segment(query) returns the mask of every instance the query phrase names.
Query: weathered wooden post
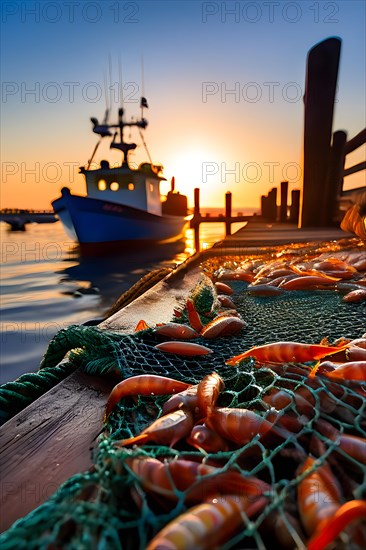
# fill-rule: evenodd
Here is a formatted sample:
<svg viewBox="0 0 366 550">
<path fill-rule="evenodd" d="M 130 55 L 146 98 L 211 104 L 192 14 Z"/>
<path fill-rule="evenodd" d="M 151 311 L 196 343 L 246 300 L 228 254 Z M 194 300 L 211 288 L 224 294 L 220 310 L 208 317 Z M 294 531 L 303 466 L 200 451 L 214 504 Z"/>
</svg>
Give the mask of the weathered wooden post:
<svg viewBox="0 0 366 550">
<path fill-rule="evenodd" d="M 305 91 L 304 160 L 303 193 L 301 219 L 300 223 L 301 227 L 320 227 L 325 225 L 328 217 L 327 213 L 329 198 L 327 194 L 326 185 L 329 162 L 333 115 L 341 44 L 341 38 L 331 37 L 315 45 L 308 53 Z"/>
<path fill-rule="evenodd" d="M 272 188 L 270 192 L 268 194 L 268 216 L 271 221 L 276 221 L 277 217 L 277 188 Z"/>
<path fill-rule="evenodd" d="M 332 146 L 330 153 L 330 159 L 326 185 L 327 185 L 328 207 L 326 211 L 326 225 L 332 225 L 336 212 L 337 199 L 338 199 L 341 193 L 343 185 L 343 176 L 345 160 L 345 146 L 347 138 L 347 133 L 343 131 L 338 131 L 333 134 Z"/>
<path fill-rule="evenodd" d="M 288 185 L 288 181 L 282 181 L 281 183 L 280 196 L 280 212 L 279 221 L 282 222 L 286 222 L 287 220 L 287 207 Z"/>
<path fill-rule="evenodd" d="M 300 200 L 300 190 L 292 190 L 291 193 L 291 200 L 290 213 L 289 220 L 291 223 L 298 224 L 299 220 Z"/>
<path fill-rule="evenodd" d="M 268 200 L 266 196 L 264 195 L 262 195 L 261 198 L 261 215 L 263 218 L 267 218 L 268 216 L 267 210 Z"/>
<path fill-rule="evenodd" d="M 194 241 L 195 251 L 198 252 L 200 251 L 200 224 L 199 219 L 201 215 L 200 212 L 200 189 L 195 187 L 194 192 L 194 215 L 193 219 L 194 221 L 196 217 L 196 224 L 195 222 L 193 226 L 194 232 Z"/>
<path fill-rule="evenodd" d="M 226 236 L 231 235 L 231 226 L 232 206 L 232 193 L 230 192 L 226 192 L 225 197 L 225 220 Z"/>
</svg>

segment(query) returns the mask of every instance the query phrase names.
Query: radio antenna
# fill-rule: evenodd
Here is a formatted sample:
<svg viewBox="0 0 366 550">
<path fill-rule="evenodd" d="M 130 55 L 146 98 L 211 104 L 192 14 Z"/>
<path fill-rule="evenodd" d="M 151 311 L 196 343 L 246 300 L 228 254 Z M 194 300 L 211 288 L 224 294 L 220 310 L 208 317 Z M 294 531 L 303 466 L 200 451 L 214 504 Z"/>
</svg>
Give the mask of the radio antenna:
<svg viewBox="0 0 366 550">
<path fill-rule="evenodd" d="M 123 87 L 122 70 L 122 66 L 121 57 L 119 54 L 118 58 L 118 62 L 119 78 L 119 84 L 120 102 L 120 107 L 123 108 Z"/>
</svg>

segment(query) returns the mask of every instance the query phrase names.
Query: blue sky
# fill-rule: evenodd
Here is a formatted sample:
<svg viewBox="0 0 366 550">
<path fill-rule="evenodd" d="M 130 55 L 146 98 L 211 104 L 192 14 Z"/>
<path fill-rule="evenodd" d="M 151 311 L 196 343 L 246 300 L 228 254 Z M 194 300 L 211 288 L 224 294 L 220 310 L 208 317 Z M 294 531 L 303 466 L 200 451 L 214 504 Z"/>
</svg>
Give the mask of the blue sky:
<svg viewBox="0 0 366 550">
<path fill-rule="evenodd" d="M 334 130 L 345 129 L 351 138 L 365 126 L 365 1 L 316 2 L 304 0 L 295 2 L 269 1 L 246 2 L 152 1 L 125 2 L 116 0 L 90 1 L 2 1 L 2 206 L 48 207 L 63 185 L 68 185 L 76 192 L 84 193 L 83 180 L 76 167 L 86 163 L 97 139 L 91 131 L 90 115 L 102 119 L 105 108 L 103 75 L 108 73 L 108 56 L 112 59 L 113 92 L 118 93 L 118 57 L 122 59 L 125 107 L 128 115 L 135 116 L 139 113 L 137 100 L 141 93 L 141 57 L 144 61 L 144 94 L 148 100 L 146 141 L 154 161 L 163 163 L 168 178 L 175 174 L 178 188 L 192 199 L 194 186 L 201 187 L 203 205 L 222 205 L 225 191 L 232 189 L 235 206 L 258 206 L 259 196 L 288 176 L 291 189 L 301 186 L 303 106 L 306 54 L 314 44 L 330 36 L 342 37 L 342 47 Z M 141 146 L 131 160 L 139 162 L 147 159 Z M 107 144 L 101 150 L 102 158 L 109 154 Z M 356 161 L 362 160 L 362 151 L 354 154 Z M 113 106 L 115 113 L 119 105 L 117 101 Z"/>
</svg>

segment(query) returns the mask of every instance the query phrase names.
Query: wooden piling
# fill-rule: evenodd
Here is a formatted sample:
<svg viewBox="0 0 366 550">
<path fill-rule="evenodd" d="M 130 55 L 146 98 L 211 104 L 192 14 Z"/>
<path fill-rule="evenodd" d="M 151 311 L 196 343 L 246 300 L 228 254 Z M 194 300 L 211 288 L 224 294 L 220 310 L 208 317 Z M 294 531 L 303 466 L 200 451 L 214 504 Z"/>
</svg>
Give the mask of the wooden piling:
<svg viewBox="0 0 366 550">
<path fill-rule="evenodd" d="M 288 181 L 282 181 L 281 183 L 280 196 L 280 210 L 279 221 L 282 222 L 286 222 L 287 220 L 287 207 L 288 185 Z"/>
<path fill-rule="evenodd" d="M 336 209 L 337 209 L 338 200 L 341 194 L 343 185 L 343 179 L 345 159 L 345 146 L 347 138 L 347 133 L 343 131 L 338 131 L 333 134 L 332 146 L 330 153 L 330 160 L 326 185 L 327 189 L 326 192 L 328 199 L 328 207 L 326 213 L 326 225 L 330 226 L 337 217 Z"/>
<path fill-rule="evenodd" d="M 194 218 L 192 219 L 198 219 L 201 217 L 200 208 L 200 189 L 195 187 L 194 192 Z M 193 227 L 194 231 L 194 241 L 195 251 L 198 252 L 200 251 L 200 234 L 199 236 L 200 228 L 200 224 L 198 220 L 197 223 L 195 223 Z"/>
<path fill-rule="evenodd" d="M 225 197 L 225 222 L 226 236 L 231 235 L 231 226 L 232 206 L 232 193 L 230 192 L 226 192 Z"/>
<path fill-rule="evenodd" d="M 299 220 L 300 202 L 300 190 L 292 190 L 291 193 L 291 200 L 290 211 L 289 222 L 292 223 L 298 224 Z"/>
<path fill-rule="evenodd" d="M 320 227 L 326 225 L 329 195 L 326 189 L 326 185 L 329 162 L 334 104 L 336 90 L 341 43 L 341 38 L 331 37 L 314 46 L 308 53 L 305 93 L 304 159 L 303 193 L 301 219 L 301 227 Z"/>
</svg>

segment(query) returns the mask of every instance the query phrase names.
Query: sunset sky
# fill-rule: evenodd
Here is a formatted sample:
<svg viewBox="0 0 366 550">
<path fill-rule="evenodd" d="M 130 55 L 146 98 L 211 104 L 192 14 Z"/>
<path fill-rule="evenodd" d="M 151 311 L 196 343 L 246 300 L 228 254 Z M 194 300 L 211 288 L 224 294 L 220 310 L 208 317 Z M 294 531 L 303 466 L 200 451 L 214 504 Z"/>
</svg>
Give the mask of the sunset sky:
<svg viewBox="0 0 366 550">
<path fill-rule="evenodd" d="M 313 45 L 330 36 L 339 36 L 343 41 L 333 130 L 345 129 L 350 139 L 365 126 L 365 2 L 352 0 L 331 2 L 311 1 L 202 2 L 198 1 L 65 1 L 2 1 L 2 103 L 1 107 L 2 207 L 48 208 L 62 186 L 67 185 L 76 193 L 85 193 L 84 178 L 78 174 L 78 167 L 87 163 L 98 138 L 92 131 L 91 115 L 102 121 L 106 106 L 104 78 L 109 75 L 108 57 L 112 59 L 112 111 L 109 122 L 114 122 L 120 105 L 118 57 L 122 62 L 126 116 L 139 116 L 139 95 L 145 95 L 150 106 L 145 115 L 149 122 L 145 137 L 153 161 L 164 165 L 167 179 L 175 175 L 177 190 L 187 194 L 192 205 L 194 187 L 201 187 L 201 203 L 206 206 L 223 206 L 225 191 L 232 190 L 235 207 L 259 207 L 259 196 L 284 179 L 290 180 L 290 191 L 302 185 L 303 100 L 306 54 Z M 95 160 L 119 161 L 119 152 L 109 152 L 107 137 Z M 139 147 L 130 159 L 137 163 L 148 160 L 138 135 L 132 134 Z M 349 186 L 365 185 L 365 175 L 361 173 L 346 180 Z M 350 165 L 365 159 L 364 148 L 350 157 Z M 144 90 L 141 77 L 141 58 L 144 64 Z"/>
</svg>

